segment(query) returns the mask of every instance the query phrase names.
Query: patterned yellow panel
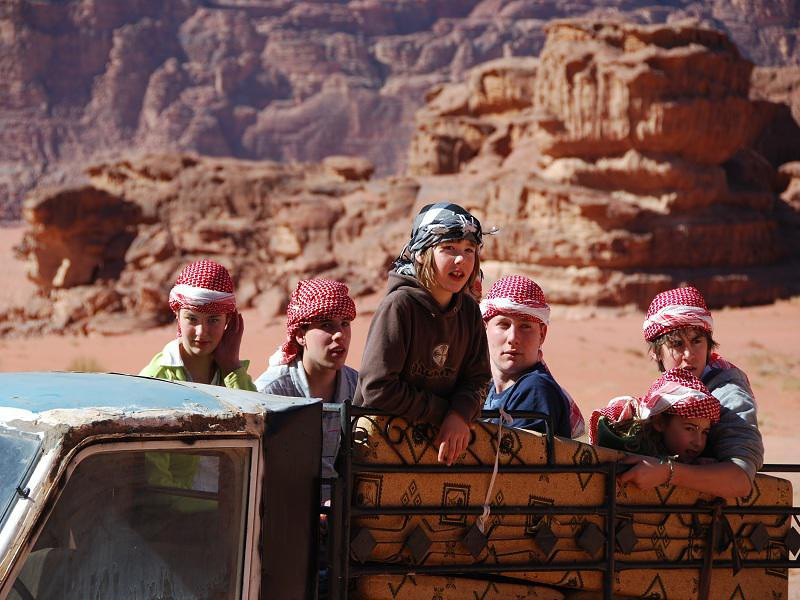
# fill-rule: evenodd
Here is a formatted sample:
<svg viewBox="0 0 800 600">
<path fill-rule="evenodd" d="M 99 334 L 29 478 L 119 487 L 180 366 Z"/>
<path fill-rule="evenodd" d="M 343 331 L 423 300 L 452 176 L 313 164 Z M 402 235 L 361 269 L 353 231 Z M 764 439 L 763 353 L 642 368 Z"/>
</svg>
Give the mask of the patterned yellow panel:
<svg viewBox="0 0 800 600">
<path fill-rule="evenodd" d="M 359 560 L 410 565 L 511 565 L 530 562 L 565 565 L 565 570 L 508 572 L 504 575 L 573 590 L 602 591 L 602 574 L 598 571 L 570 569 L 572 564 L 605 558 L 604 516 L 596 514 L 542 515 L 489 515 L 484 540 L 474 541 L 476 515 L 459 514 L 457 508 L 483 506 L 492 473 L 459 473 L 458 465 L 493 465 L 498 446 L 498 427 L 487 422 L 476 425 L 473 442 L 455 466 L 436 473 L 419 473 L 414 466 L 436 464 L 435 430 L 428 425 L 409 426 L 402 418 L 361 418 L 357 421 L 353 462 L 407 465 L 401 472 L 356 473 L 354 477 L 353 507 L 453 507 L 450 515 L 372 516 L 353 519 L 352 535 L 370 539 L 368 556 L 355 554 Z M 649 513 L 635 510 L 636 505 L 691 505 L 713 502 L 712 496 L 677 487 L 642 490 L 616 485 L 617 519 L 618 539 L 625 538 L 630 545 L 616 548 L 616 562 L 647 560 L 696 561 L 704 558 L 711 514 Z M 524 474 L 504 472 L 503 466 L 546 464 L 547 450 L 544 435 L 519 429 L 503 428 L 499 446 L 499 470 L 491 495 L 491 506 L 604 506 L 606 476 L 602 473 L 560 473 Z M 697 598 L 700 582 L 699 568 L 650 570 L 620 570 L 615 575 L 615 593 L 625 596 L 672 600 Z M 727 515 L 738 553 L 743 558 L 788 558 L 784 540 L 790 525 L 789 518 L 775 515 Z M 744 569 L 734 576 L 730 569 L 713 570 L 711 599 L 787 599 L 788 589 L 787 570 Z M 594 465 L 617 460 L 623 453 L 555 437 L 554 462 L 559 465 Z M 792 506 L 791 484 L 786 480 L 759 475 L 750 497 L 735 501 L 741 505 Z M 734 543 L 714 553 L 714 561 L 731 560 Z M 373 589 L 366 577 L 359 589 Z M 364 592 L 356 598 L 383 598 Z"/>
<path fill-rule="evenodd" d="M 351 597 L 366 598 L 373 600 L 462 600 L 466 599 L 497 600 L 564 600 L 564 594 L 556 589 L 539 585 L 489 581 L 459 577 L 451 577 L 407 574 L 409 575 L 378 575 L 360 578 Z"/>
</svg>

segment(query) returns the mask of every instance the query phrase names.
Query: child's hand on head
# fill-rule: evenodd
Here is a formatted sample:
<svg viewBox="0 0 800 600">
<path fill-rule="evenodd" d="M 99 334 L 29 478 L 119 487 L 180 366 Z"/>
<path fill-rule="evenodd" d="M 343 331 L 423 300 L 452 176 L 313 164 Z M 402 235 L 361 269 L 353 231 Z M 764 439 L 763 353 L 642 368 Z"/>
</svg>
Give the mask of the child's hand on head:
<svg viewBox="0 0 800 600">
<path fill-rule="evenodd" d="M 438 461 L 451 466 L 456 459 L 465 451 L 469 443 L 471 436 L 470 427 L 460 415 L 453 410 L 445 416 L 434 444 L 439 446 Z"/>
<path fill-rule="evenodd" d="M 214 352 L 214 359 L 222 372 L 223 376 L 239 368 L 241 364 L 239 357 L 240 347 L 244 329 L 243 318 L 240 313 L 234 312 L 231 316 L 221 340 Z"/>
</svg>

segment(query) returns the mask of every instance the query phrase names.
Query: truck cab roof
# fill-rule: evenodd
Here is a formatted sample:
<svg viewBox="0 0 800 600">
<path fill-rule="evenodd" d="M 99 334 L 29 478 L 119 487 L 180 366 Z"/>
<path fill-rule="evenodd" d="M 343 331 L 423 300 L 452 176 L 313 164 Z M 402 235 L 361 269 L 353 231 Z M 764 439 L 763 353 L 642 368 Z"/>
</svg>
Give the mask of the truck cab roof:
<svg viewBox="0 0 800 600">
<path fill-rule="evenodd" d="M 73 416 L 91 410 L 130 415 L 143 414 L 155 411 L 170 411 L 214 415 L 221 415 L 233 412 L 252 413 L 267 411 L 279 412 L 316 402 L 308 399 L 274 396 L 217 386 L 185 382 L 173 382 L 129 375 L 109 373 L 26 372 L 3 374 L 3 387 L 0 393 L 0 423 L 19 417 L 18 411 L 40 414 L 52 411 L 72 411 Z"/>
</svg>

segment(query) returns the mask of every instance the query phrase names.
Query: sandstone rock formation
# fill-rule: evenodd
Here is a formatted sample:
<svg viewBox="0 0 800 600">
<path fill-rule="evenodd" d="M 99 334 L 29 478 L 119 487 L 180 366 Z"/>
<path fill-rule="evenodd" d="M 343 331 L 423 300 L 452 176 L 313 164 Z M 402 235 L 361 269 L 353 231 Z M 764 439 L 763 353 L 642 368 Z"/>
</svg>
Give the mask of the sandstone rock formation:
<svg viewBox="0 0 800 600">
<path fill-rule="evenodd" d="M 678 22 L 669 27 L 586 22 L 558 22 L 548 27 L 548 38 L 538 60 L 507 59 L 476 68 L 466 83 L 444 86 L 430 94 L 428 105 L 417 114 L 418 127 L 410 147 L 409 164 L 412 174 L 453 178 L 462 182 L 458 194 L 505 231 L 486 244 L 484 268 L 490 278 L 511 271 L 528 271 L 541 280 L 555 302 L 617 305 L 629 303 L 644 305 L 657 290 L 689 280 L 702 288 L 714 305 L 765 302 L 797 288 L 797 262 L 785 221 L 791 217 L 775 194 L 783 185 L 773 166 L 751 146 L 778 115 L 785 114 L 787 107 L 748 97 L 752 66 L 721 33 Z"/>
<path fill-rule="evenodd" d="M 781 104 L 754 144 L 754 148 L 775 166 L 777 166 L 800 156 L 800 87 L 800 66 L 778 68 L 770 67 L 759 67 L 754 69 L 751 79 L 751 98 L 757 100 L 767 100 Z"/>
<path fill-rule="evenodd" d="M 788 66 L 786 67 L 758 67 L 754 69 L 751 84 L 751 96 L 755 99 L 762 99 L 787 104 L 795 121 L 800 122 L 800 66 Z"/>
<path fill-rule="evenodd" d="M 40 288 L 41 298 L 0 316 L 0 332 L 7 332 L 24 320 L 24 331 L 101 331 L 113 334 L 121 325 L 104 316 L 109 313 L 125 313 L 140 323 L 155 324 L 171 318 L 165 301 L 176 274 L 187 262 L 208 256 L 228 266 L 237 283 L 238 302 L 243 307 L 256 305 L 271 315 L 278 313 L 298 278 L 323 275 L 347 281 L 356 296 L 380 289 L 389 256 L 405 234 L 407 216 L 418 189 L 413 184 L 403 198 L 404 185 L 400 181 L 367 182 L 371 166 L 365 159 L 339 157 L 323 165 L 252 162 L 181 155 L 155 155 L 103 164 L 88 169 L 86 185 L 39 190 L 27 198 L 23 214 L 30 226 L 19 251 L 28 258 L 30 276 Z M 398 211 L 403 215 L 395 225 L 382 220 Z M 364 212 L 376 212 L 380 219 L 370 215 L 365 223 Z M 377 247 L 383 239 L 388 246 L 381 250 Z"/>
<path fill-rule="evenodd" d="M 783 164 L 778 172 L 785 180 L 785 189 L 782 194 L 778 206 L 778 213 L 780 217 L 780 222 L 784 237 L 787 241 L 788 252 L 795 256 L 800 255 L 800 160 Z M 800 270 L 794 273 L 794 279 L 800 278 Z"/>
<path fill-rule="evenodd" d="M 172 154 L 105 162 L 89 169 L 84 184 L 36 191 L 28 197 L 23 212 L 31 227 L 22 248 L 42 297 L 0 317 L 0 334 L 19 330 L 18 322 L 29 331 L 66 330 L 114 332 L 126 321 L 105 317 L 114 311 L 157 324 L 169 318 L 165 297 L 178 270 L 190 260 L 209 256 L 227 265 L 235 276 L 240 304 L 278 315 L 297 278 L 322 275 L 347 281 L 356 296 L 383 289 L 386 269 L 405 243 L 413 214 L 424 203 L 445 199 L 460 202 L 501 233 L 486 240 L 482 265 L 489 281 L 508 272 L 529 273 L 541 283 L 553 303 L 599 307 L 645 306 L 656 292 L 688 281 L 702 289 L 711 305 L 762 303 L 800 291 L 800 216 L 797 195 L 797 162 L 777 169 L 753 146 L 786 106 L 748 98 L 752 65 L 722 33 L 682 23 L 665 26 L 637 26 L 609 22 L 561 21 L 551 25 L 540 58 L 503 58 L 476 67 L 462 82 L 434 88 L 419 113 L 408 161 L 414 177 L 371 180 L 372 162 L 358 157 L 336 156 L 317 164 L 255 162 Z"/>
<path fill-rule="evenodd" d="M 141 0 L 122 2 L 31 0 L 4 0 L 0 10 L 0 219 L 18 219 L 24 192 L 39 184 L 72 183 L 87 163 L 130 154 L 132 148 L 149 152 L 187 152 L 261 160 L 316 162 L 332 154 L 367 156 L 380 175 L 402 172 L 414 114 L 430 86 L 461 80 L 468 69 L 488 60 L 511 56 L 536 56 L 544 44 L 544 26 L 550 19 L 571 16 L 620 19 L 642 24 L 666 23 L 689 17 L 727 32 L 755 63 L 773 67 L 800 63 L 798 3 L 728 0 L 701 3 L 691 0 L 574 1 L 567 3 L 544 0 L 248 0 Z"/>
</svg>

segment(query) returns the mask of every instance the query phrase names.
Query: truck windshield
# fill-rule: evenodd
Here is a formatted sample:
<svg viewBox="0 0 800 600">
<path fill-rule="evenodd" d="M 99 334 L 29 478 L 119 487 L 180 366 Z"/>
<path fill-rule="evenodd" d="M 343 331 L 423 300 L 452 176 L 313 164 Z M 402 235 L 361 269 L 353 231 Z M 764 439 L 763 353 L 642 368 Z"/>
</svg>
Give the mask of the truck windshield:
<svg viewBox="0 0 800 600">
<path fill-rule="evenodd" d="M 81 460 L 73 472 L 13 585 L 9 600 L 84 600 L 88 598 L 113 598 L 117 600 L 139 600 L 147 598 L 236 600 L 241 597 L 250 459 L 250 449 L 243 447 L 217 447 L 186 450 L 104 451 Z"/>
<path fill-rule="evenodd" d="M 22 432 L 0 426 L 0 524 L 4 520 L 15 496 L 17 488 L 23 485 L 29 469 L 37 454 L 41 441 L 37 435 Z"/>
</svg>

